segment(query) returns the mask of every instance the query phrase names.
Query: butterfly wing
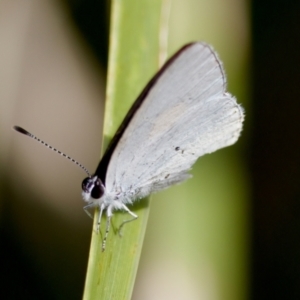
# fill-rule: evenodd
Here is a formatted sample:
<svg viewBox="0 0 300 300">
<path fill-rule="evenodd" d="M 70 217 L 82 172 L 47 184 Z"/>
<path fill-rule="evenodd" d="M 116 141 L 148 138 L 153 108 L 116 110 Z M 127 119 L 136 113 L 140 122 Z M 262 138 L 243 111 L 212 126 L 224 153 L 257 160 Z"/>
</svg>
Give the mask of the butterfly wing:
<svg viewBox="0 0 300 300">
<path fill-rule="evenodd" d="M 182 181 L 189 177 L 187 172 L 199 157 L 235 143 L 241 133 L 243 118 L 243 111 L 233 96 L 226 92 L 226 78 L 220 61 L 211 47 L 203 43 L 193 43 L 184 47 L 173 56 L 162 69 L 150 82 L 136 102 L 125 120 L 126 128 L 121 126 L 107 165 L 105 180 L 106 190 L 110 192 L 121 192 L 124 196 L 124 202 L 130 202 L 137 198 L 144 197 L 151 193 L 165 188 L 171 185 Z"/>
</svg>

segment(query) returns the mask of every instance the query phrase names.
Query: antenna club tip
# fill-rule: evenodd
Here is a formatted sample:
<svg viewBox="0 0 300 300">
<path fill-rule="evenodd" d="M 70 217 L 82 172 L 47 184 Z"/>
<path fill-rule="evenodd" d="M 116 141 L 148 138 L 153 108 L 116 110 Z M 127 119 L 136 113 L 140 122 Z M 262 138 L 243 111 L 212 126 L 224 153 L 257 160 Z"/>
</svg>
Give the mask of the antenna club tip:
<svg viewBox="0 0 300 300">
<path fill-rule="evenodd" d="M 21 127 L 19 126 L 13 126 L 13 129 L 16 130 L 16 131 L 21 133 L 25 135 L 30 135 L 30 133 Z"/>
</svg>

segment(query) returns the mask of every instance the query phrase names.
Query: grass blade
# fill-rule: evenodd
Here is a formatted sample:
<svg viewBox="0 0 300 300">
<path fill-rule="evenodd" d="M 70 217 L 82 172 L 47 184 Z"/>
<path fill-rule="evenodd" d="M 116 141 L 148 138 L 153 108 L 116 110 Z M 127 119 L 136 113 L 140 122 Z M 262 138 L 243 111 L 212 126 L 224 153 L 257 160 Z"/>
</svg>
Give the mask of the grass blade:
<svg viewBox="0 0 300 300">
<path fill-rule="evenodd" d="M 131 105 L 147 82 L 158 69 L 163 54 L 160 47 L 160 41 L 166 34 L 160 35 L 162 22 L 166 27 L 164 18 L 170 2 L 161 0 L 113 0 L 111 5 L 111 22 L 108 76 L 107 85 L 107 94 L 104 123 L 104 143 L 105 147 L 115 132 Z M 130 299 L 134 283 L 149 211 L 149 200 L 144 200 L 133 207 L 132 211 L 139 216 L 138 220 L 125 225 L 123 232 L 124 237 L 120 238 L 117 233 L 117 229 L 124 219 L 128 219 L 128 216 L 121 213 L 115 213 L 112 222 L 112 227 L 108 237 L 105 252 L 101 252 L 102 235 L 97 235 L 93 230 L 84 294 L 83 299 Z M 104 232 L 105 222 L 105 217 L 102 222 L 101 231 Z M 163 33 L 167 32 L 164 27 Z"/>
</svg>

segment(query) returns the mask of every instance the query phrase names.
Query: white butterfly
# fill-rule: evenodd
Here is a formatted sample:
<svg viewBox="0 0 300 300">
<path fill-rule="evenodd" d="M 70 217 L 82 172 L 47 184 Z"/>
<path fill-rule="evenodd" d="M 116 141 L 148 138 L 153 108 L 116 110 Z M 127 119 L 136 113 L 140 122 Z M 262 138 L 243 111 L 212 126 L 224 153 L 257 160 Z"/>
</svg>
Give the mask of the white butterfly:
<svg viewBox="0 0 300 300">
<path fill-rule="evenodd" d="M 137 200 L 185 180 L 191 176 L 188 172 L 199 157 L 235 143 L 240 135 L 244 118 L 243 110 L 234 97 L 226 92 L 226 79 L 222 64 L 213 49 L 205 43 L 192 43 L 183 47 L 172 57 L 166 63 L 147 85 L 133 105 L 112 140 L 98 166 L 94 175 L 83 180 L 82 187 L 82 195 L 87 204 L 84 208 L 87 212 L 89 208 L 98 207 L 100 211 L 98 219 L 97 232 L 99 229 L 102 215 L 105 211 L 108 220 L 102 247 L 104 251 L 111 218 L 115 210 L 122 210 L 128 212 L 133 218 L 122 223 L 120 228 L 127 222 L 134 220 L 138 217 L 126 206 Z M 20 127 L 14 127 L 19 131 L 41 141 Z"/>
<path fill-rule="evenodd" d="M 205 43 L 193 43 L 185 46 L 172 57 L 153 78 L 142 92 L 128 113 L 99 164 L 98 168 L 93 176 L 84 180 L 82 185 L 83 191 L 83 198 L 88 204 L 85 208 L 98 206 L 100 210 L 98 225 L 105 210 L 107 218 L 111 218 L 114 210 L 123 210 L 127 212 L 135 219 L 137 215 L 130 211 L 127 205 L 154 192 L 164 189 L 172 185 L 183 181 L 190 177 L 188 172 L 199 157 L 235 143 L 240 134 L 244 117 L 243 110 L 233 97 L 226 90 L 226 80 L 222 65 L 213 49 Z"/>
</svg>

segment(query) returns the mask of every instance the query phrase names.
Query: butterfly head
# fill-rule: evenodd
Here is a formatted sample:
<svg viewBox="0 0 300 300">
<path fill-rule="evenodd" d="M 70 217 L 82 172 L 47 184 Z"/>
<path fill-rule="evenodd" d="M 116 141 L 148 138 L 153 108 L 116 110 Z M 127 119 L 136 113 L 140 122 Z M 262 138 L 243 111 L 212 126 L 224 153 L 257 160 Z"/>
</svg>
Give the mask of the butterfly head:
<svg viewBox="0 0 300 300">
<path fill-rule="evenodd" d="M 101 198 L 105 192 L 105 187 L 99 177 L 95 175 L 95 176 L 85 178 L 82 183 L 82 196 L 85 202 L 86 201 L 87 202 L 94 199 L 96 200 Z"/>
</svg>

